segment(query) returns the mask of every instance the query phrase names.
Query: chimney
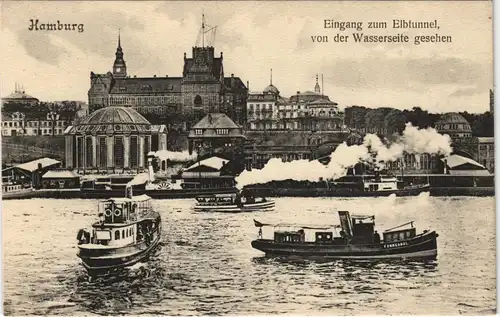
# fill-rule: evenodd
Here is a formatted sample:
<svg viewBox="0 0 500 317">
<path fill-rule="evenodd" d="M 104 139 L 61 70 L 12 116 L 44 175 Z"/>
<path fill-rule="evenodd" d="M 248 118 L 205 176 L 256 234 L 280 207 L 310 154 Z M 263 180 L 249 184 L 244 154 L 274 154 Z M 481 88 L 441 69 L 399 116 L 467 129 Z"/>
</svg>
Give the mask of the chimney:
<svg viewBox="0 0 500 317">
<path fill-rule="evenodd" d="M 247 88 L 249 91 L 250 86 L 249 88 L 249 81 L 247 81 Z"/>
<path fill-rule="evenodd" d="M 447 172 L 447 159 L 444 159 L 444 173 L 446 176 Z"/>
<path fill-rule="evenodd" d="M 186 52 L 184 52 L 184 60 L 188 59 L 187 58 Z"/>
<path fill-rule="evenodd" d="M 300 91 L 297 91 L 297 95 L 301 94 L 300 93 Z"/>
</svg>

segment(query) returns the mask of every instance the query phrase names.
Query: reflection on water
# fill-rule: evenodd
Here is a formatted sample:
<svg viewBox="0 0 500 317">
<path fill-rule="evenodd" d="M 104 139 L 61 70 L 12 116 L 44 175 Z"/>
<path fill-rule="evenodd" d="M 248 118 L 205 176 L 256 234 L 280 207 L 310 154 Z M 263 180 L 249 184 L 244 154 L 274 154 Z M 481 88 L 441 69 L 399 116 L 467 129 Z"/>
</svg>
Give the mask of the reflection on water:
<svg viewBox="0 0 500 317">
<path fill-rule="evenodd" d="M 180 315 L 235 314 L 317 314 L 340 315 L 367 314 L 470 314 L 491 313 L 495 306 L 495 253 L 494 198 L 445 199 L 424 197 L 402 198 L 389 197 L 380 199 L 321 199 L 296 198 L 278 199 L 275 212 L 244 214 L 195 213 L 190 209 L 194 202 L 190 200 L 155 201 L 155 205 L 162 216 L 163 226 L 162 243 L 148 261 L 109 274 L 90 277 L 76 258 L 76 231 L 92 221 L 96 201 L 42 200 L 4 202 L 4 270 L 5 314 L 57 314 L 61 315 L 106 314 L 157 314 Z M 250 243 L 257 235 L 252 219 L 268 222 L 295 222 L 313 224 L 338 223 L 335 212 L 339 209 L 375 214 L 377 226 L 383 229 L 411 220 L 416 220 L 417 230 L 434 229 L 439 232 L 437 261 L 423 262 L 394 261 L 386 262 L 315 261 L 264 257 L 262 253 L 251 248 Z M 481 210 L 480 216 L 470 214 L 470 210 Z"/>
</svg>

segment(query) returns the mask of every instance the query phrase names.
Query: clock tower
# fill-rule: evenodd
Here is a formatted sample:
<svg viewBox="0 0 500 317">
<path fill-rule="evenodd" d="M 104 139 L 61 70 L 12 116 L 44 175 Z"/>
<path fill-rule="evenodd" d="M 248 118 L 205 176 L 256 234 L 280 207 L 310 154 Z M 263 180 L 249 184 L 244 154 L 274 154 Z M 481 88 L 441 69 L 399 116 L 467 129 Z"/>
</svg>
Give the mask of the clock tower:
<svg viewBox="0 0 500 317">
<path fill-rule="evenodd" d="M 116 78 L 126 78 L 127 74 L 126 70 L 126 66 L 125 62 L 123 58 L 123 52 L 121 46 L 120 34 L 119 33 L 118 41 L 118 45 L 116 53 L 115 52 L 116 57 L 113 66 L 113 76 Z"/>
</svg>

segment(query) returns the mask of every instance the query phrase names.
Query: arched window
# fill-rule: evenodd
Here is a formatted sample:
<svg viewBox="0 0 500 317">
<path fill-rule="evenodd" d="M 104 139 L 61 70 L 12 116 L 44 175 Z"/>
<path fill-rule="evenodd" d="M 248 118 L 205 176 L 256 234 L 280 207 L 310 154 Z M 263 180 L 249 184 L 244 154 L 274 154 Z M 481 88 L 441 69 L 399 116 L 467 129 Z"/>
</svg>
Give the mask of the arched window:
<svg viewBox="0 0 500 317">
<path fill-rule="evenodd" d="M 120 231 L 118 230 L 116 231 L 115 232 L 115 240 L 119 240 L 120 238 Z"/>
<path fill-rule="evenodd" d="M 194 99 L 194 105 L 197 106 L 201 106 L 202 104 L 202 99 L 200 95 L 196 95 L 196 97 Z"/>
<path fill-rule="evenodd" d="M 126 238 L 125 237 L 125 230 L 122 230 L 122 239 Z"/>
</svg>

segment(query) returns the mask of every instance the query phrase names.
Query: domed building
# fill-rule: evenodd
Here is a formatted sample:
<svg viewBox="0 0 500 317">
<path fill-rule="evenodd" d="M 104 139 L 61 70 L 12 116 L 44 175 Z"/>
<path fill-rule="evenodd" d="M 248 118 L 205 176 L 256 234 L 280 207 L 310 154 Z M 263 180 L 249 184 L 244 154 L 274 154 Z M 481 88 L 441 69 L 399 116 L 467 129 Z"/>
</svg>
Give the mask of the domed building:
<svg viewBox="0 0 500 317">
<path fill-rule="evenodd" d="M 98 110 L 86 116 L 76 125 L 67 127 L 64 133 L 66 138 L 66 167 L 86 172 L 108 172 L 119 173 L 128 170 L 141 170 L 147 166 L 147 155 L 150 151 L 167 150 L 167 133 L 165 125 L 153 125 L 135 110 L 130 107 L 107 107 Z"/>
<path fill-rule="evenodd" d="M 15 89 L 15 91 L 9 95 L 5 97 L 1 98 L 3 104 L 9 103 L 28 104 L 35 104 L 39 102 L 40 101 L 36 98 L 27 94 L 24 90 L 20 85 L 16 84 Z"/>
<path fill-rule="evenodd" d="M 472 130 L 470 125 L 468 121 L 464 117 L 457 113 L 447 113 L 442 115 L 440 121 L 436 122 L 435 127 L 438 132 L 442 134 L 448 134 L 453 140 L 461 138 L 470 138 L 472 135 Z"/>
</svg>

